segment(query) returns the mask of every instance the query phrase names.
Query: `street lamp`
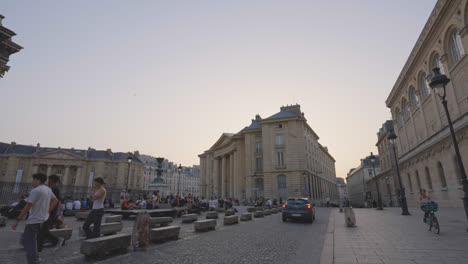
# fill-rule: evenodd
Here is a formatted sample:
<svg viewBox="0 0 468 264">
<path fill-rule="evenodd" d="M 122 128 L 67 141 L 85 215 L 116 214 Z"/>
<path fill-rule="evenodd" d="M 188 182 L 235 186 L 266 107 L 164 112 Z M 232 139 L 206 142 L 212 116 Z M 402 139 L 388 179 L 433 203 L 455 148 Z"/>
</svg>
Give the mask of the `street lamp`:
<svg viewBox="0 0 468 264">
<path fill-rule="evenodd" d="M 130 178 L 130 167 L 133 160 L 133 157 L 131 153 L 128 153 L 127 161 L 128 163 L 128 171 L 127 175 L 126 188 L 126 192 L 128 195 L 129 176 Z"/>
<path fill-rule="evenodd" d="M 378 181 L 377 176 L 375 171 L 375 167 L 376 155 L 375 157 L 371 151 L 370 159 L 372 163 L 374 177 L 375 179 L 377 192 L 378 206 L 377 210 L 383 210 L 382 206 L 382 202 L 380 193 Z"/>
<path fill-rule="evenodd" d="M 182 168 L 181 164 L 179 164 L 178 169 L 178 180 L 177 195 L 181 196 L 180 195 L 180 178 L 182 170 Z"/>
<path fill-rule="evenodd" d="M 435 67 L 433 70 L 434 76 L 433 76 L 429 85 L 439 97 L 445 110 L 446 115 L 451 135 L 452 141 L 457 158 L 458 168 L 460 170 L 461 180 L 463 187 L 464 194 L 463 198 L 464 207 L 466 216 L 468 219 L 468 182 L 467 177 L 457 142 L 455 133 L 450 115 L 447 105 L 446 94 L 446 86 L 451 80 L 445 75 L 440 73 L 440 68 Z"/>
<path fill-rule="evenodd" d="M 400 197 L 401 199 L 402 215 L 410 215 L 409 211 L 408 210 L 407 203 L 405 195 L 405 190 L 403 187 L 400 173 L 398 163 L 395 146 L 397 136 L 396 135 L 393 131 L 388 135 L 388 138 L 391 144 L 392 144 L 397 174 L 401 196 Z"/>
</svg>

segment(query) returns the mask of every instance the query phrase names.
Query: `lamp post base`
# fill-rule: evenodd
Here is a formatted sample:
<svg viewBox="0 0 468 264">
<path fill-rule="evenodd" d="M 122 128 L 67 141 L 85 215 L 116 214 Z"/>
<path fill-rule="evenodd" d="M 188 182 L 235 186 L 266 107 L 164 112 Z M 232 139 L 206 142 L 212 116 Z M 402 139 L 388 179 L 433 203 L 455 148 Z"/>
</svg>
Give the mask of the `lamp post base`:
<svg viewBox="0 0 468 264">
<path fill-rule="evenodd" d="M 401 215 L 410 215 L 410 213 L 408 212 L 402 212 Z"/>
</svg>

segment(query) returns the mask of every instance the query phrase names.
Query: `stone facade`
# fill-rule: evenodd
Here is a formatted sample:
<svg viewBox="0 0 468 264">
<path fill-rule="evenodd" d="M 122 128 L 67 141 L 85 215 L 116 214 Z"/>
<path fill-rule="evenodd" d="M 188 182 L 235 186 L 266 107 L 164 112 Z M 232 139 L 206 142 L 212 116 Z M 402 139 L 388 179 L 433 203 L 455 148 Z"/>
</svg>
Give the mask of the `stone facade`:
<svg viewBox="0 0 468 264">
<path fill-rule="evenodd" d="M 106 187 L 112 191 L 112 198 L 115 202 L 119 200 L 120 192 L 126 187 L 128 171 L 128 163 L 127 159 L 130 153 L 114 152 L 110 149 L 105 150 L 96 150 L 92 148 L 85 150 L 42 147 L 38 144 L 35 146 L 19 145 L 14 142 L 9 144 L 0 142 L 0 204 L 5 202 L 1 200 L 4 195 L 10 195 L 17 196 L 29 191 L 31 188 L 32 175 L 39 172 L 48 175 L 57 174 L 61 181 L 61 192 L 63 196 L 69 195 L 75 198 L 86 197 L 92 179 L 98 177 L 102 177 L 106 183 Z M 137 151 L 132 154 L 133 160 L 130 166 L 130 176 L 128 180 L 128 186 L 130 190 L 141 190 L 143 187 L 142 175 L 143 171 L 143 163 L 138 159 L 139 154 Z M 11 196 L 3 199 L 11 200 Z"/>
<path fill-rule="evenodd" d="M 396 145 L 401 174 L 409 206 L 418 206 L 418 190 L 423 188 L 428 190 L 428 194 L 442 206 L 463 207 L 460 197 L 462 193 L 461 187 L 460 176 L 450 135 L 446 115 L 440 100 L 434 92 L 429 88 L 428 83 L 432 76 L 432 69 L 438 67 L 451 81 L 447 87 L 447 98 L 449 110 L 452 118 L 464 164 L 468 164 L 468 146 L 467 142 L 468 128 L 468 60 L 466 53 L 468 49 L 468 0 L 439 0 L 433 10 L 407 61 L 385 103 L 391 110 L 396 135 L 398 136 Z"/>
<path fill-rule="evenodd" d="M 336 184 L 335 161 L 327 149 L 318 142 L 319 138 L 309 125 L 298 105 L 282 107 L 280 112 L 268 118 L 263 119 L 258 115 L 252 120 L 251 125 L 234 134 L 224 133 L 212 147 L 200 155 L 200 164 L 202 193 L 206 196 L 212 196 L 229 197 L 243 199 L 254 199 L 259 197 L 274 198 L 285 200 L 289 197 L 306 196 L 319 203 L 330 197 L 331 201 L 337 203 L 338 193 Z"/>
<path fill-rule="evenodd" d="M 376 196 L 372 196 L 371 190 L 367 186 L 366 182 L 375 176 L 373 170 L 372 163 L 369 156 L 361 160 L 361 163 L 359 167 L 350 170 L 346 177 L 348 197 L 350 202 L 352 206 L 357 207 L 365 207 L 365 200 L 375 198 L 377 201 Z M 375 165 L 375 174 L 380 174 L 380 161 L 379 156 L 375 155 L 376 156 Z"/>
<path fill-rule="evenodd" d="M 339 201 L 342 202 L 344 198 L 344 197 L 348 197 L 347 187 L 344 179 L 342 178 L 337 178 L 337 182 L 338 192 Z"/>
<path fill-rule="evenodd" d="M 4 74 L 11 68 L 7 64 L 9 60 L 9 56 L 20 51 L 20 50 L 24 48 L 20 46 L 12 41 L 12 37 L 16 35 L 16 33 L 7 28 L 3 26 L 2 21 L 5 17 L 1 15 L 0 16 L 0 78 L 4 76 Z"/>
</svg>

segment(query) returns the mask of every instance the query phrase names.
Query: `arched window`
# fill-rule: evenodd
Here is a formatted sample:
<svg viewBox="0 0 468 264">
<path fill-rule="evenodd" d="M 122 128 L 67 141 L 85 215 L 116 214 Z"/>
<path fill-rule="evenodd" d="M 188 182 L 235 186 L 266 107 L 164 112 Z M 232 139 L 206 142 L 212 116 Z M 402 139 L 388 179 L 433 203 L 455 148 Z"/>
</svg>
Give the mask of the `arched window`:
<svg viewBox="0 0 468 264">
<path fill-rule="evenodd" d="M 441 73 L 444 74 L 445 74 L 445 71 L 442 63 L 440 59 L 440 56 L 437 54 L 436 53 L 433 57 L 432 64 L 432 68 L 439 68 Z"/>
<path fill-rule="evenodd" d="M 429 167 L 425 167 L 426 179 L 428 185 L 428 189 L 431 190 L 433 189 L 432 184 L 432 182 L 429 169 L 427 168 Z"/>
<path fill-rule="evenodd" d="M 427 82 L 426 75 L 424 72 L 421 76 L 420 81 L 421 90 L 424 97 L 424 98 L 428 96 L 430 94 L 430 90 Z"/>
<path fill-rule="evenodd" d="M 396 121 L 398 126 L 401 127 L 403 125 L 403 121 L 400 109 L 398 107 L 395 109 Z"/>
<path fill-rule="evenodd" d="M 438 161 L 437 165 L 439 176 L 441 184 L 442 189 L 447 187 L 447 185 L 446 179 L 443 167 L 440 161 L 439 163 Z"/>
<path fill-rule="evenodd" d="M 458 29 L 454 29 L 450 35 L 450 41 L 449 46 L 450 44 L 450 50 L 452 58 L 452 60 L 454 64 L 458 62 L 464 54 L 463 43 L 459 33 L 459 31 Z"/>
<path fill-rule="evenodd" d="M 419 97 L 417 93 L 417 90 L 413 88 L 411 88 L 411 92 L 412 104 L 413 107 L 412 108 L 413 111 L 417 109 L 419 106 L 420 102 Z"/>
<path fill-rule="evenodd" d="M 418 171 L 416 170 L 415 174 L 416 176 L 416 181 L 418 189 L 418 191 L 422 189 L 419 175 Z"/>
<path fill-rule="evenodd" d="M 408 103 L 405 98 L 404 100 L 403 98 L 403 102 L 402 104 L 404 116 L 405 120 L 409 118 L 410 116 L 410 112 Z"/>
<path fill-rule="evenodd" d="M 413 187 L 410 174 L 408 174 L 407 177 L 408 177 L 408 181 L 411 194 L 413 191 Z"/>
</svg>

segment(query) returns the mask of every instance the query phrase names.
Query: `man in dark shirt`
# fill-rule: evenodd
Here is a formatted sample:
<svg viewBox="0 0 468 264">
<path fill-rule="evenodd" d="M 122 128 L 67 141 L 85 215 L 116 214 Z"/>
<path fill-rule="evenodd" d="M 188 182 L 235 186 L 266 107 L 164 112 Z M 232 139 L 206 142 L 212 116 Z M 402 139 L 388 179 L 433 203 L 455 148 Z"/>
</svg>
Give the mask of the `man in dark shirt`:
<svg viewBox="0 0 468 264">
<path fill-rule="evenodd" d="M 43 223 L 39 231 L 38 236 L 37 243 L 38 251 L 41 252 L 45 241 L 50 241 L 53 246 L 61 246 L 63 242 L 63 239 L 59 239 L 55 237 L 51 234 L 49 230 L 56 224 L 57 218 L 57 212 L 59 204 L 58 202 L 57 204 L 51 212 L 50 211 L 49 217 L 47 221 Z M 57 185 L 59 181 L 59 177 L 56 175 L 52 175 L 48 177 L 48 185 L 57 199 L 60 200 L 60 191 Z"/>
</svg>

